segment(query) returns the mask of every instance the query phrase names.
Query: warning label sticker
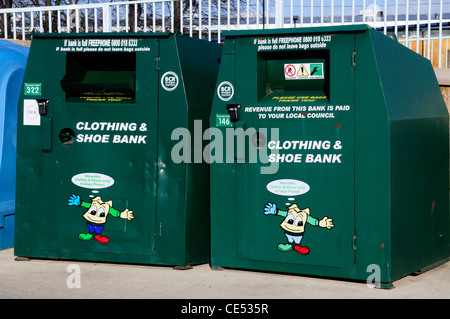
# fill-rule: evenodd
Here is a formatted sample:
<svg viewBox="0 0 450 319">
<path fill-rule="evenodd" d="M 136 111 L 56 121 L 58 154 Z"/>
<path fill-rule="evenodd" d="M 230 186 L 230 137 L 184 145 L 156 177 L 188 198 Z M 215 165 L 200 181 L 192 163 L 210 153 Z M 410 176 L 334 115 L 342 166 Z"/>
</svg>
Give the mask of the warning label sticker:
<svg viewBox="0 0 450 319">
<path fill-rule="evenodd" d="M 316 79 L 324 79 L 324 67 L 323 63 L 293 63 L 291 64 L 284 64 L 284 72 L 286 80 L 295 80 Z"/>
</svg>

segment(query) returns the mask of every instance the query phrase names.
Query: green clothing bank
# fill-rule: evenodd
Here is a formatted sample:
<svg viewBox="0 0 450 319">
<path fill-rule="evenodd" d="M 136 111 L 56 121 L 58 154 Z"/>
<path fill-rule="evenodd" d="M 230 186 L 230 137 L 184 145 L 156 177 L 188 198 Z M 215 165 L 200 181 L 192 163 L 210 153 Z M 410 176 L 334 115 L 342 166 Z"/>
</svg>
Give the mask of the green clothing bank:
<svg viewBox="0 0 450 319">
<path fill-rule="evenodd" d="M 209 261 L 209 174 L 207 163 L 174 163 L 171 159 L 171 149 L 176 142 L 171 139 L 172 130 L 180 127 L 192 130 L 194 120 L 203 120 L 207 126 L 222 49 L 222 45 L 169 33 L 101 33 L 97 34 L 34 34 L 18 107 L 17 202 L 16 209 L 15 255 L 27 257 L 170 265 L 182 268 Z"/>
<path fill-rule="evenodd" d="M 365 25 L 332 27 L 238 31 L 226 31 L 223 57 L 221 62 L 209 125 L 225 135 L 228 129 L 243 133 L 243 142 L 234 144 L 233 161 L 211 163 L 211 264 L 213 268 L 227 267 L 370 281 L 381 287 L 391 287 L 394 281 L 413 272 L 426 270 L 449 259 L 449 120 L 446 107 L 430 62 L 392 39 Z"/>
</svg>

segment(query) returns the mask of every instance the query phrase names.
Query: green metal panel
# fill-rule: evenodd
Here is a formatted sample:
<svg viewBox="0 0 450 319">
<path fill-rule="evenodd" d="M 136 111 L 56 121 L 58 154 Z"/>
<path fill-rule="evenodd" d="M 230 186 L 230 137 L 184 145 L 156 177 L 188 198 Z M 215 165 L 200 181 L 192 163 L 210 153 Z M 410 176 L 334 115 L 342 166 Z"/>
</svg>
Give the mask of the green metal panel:
<svg viewBox="0 0 450 319">
<path fill-rule="evenodd" d="M 390 141 L 391 165 L 391 208 L 392 268 L 393 276 L 398 277 L 429 266 L 448 257 L 449 234 L 448 229 L 449 224 L 448 187 L 448 115 L 435 75 L 431 72 L 429 61 L 412 52 L 401 45 L 372 31 L 373 45 L 390 119 L 391 131 Z M 394 62 L 391 56 L 404 56 L 400 61 Z M 401 70 L 408 69 L 407 73 Z"/>
<path fill-rule="evenodd" d="M 399 277 L 448 259 L 448 115 L 430 63 L 393 40 L 364 25 L 358 26 L 227 32 L 210 122 L 225 135 L 244 129 L 248 136 L 246 144 L 234 147 L 235 154 L 231 161 L 211 163 L 211 265 L 365 280 L 377 269 L 376 279 L 388 286 Z M 239 119 L 234 122 L 221 122 L 228 114 L 227 108 L 238 104 Z M 313 66 L 319 67 L 315 77 L 311 76 Z M 269 163 L 261 154 L 269 154 Z M 299 215 L 302 222 L 294 227 Z M 251 154 L 256 154 L 256 161 L 252 162 Z M 233 92 L 228 93 L 231 82 Z"/>
<path fill-rule="evenodd" d="M 41 83 L 42 92 L 40 97 L 29 97 L 23 93 L 19 105 L 17 211 L 15 252 L 18 256 L 175 265 L 183 265 L 208 262 L 209 223 L 204 217 L 209 207 L 186 205 L 187 190 L 194 187 L 198 181 L 208 185 L 207 165 L 203 164 L 195 179 L 186 174 L 189 163 L 173 164 L 170 157 L 170 150 L 176 142 L 171 140 L 171 132 L 178 127 L 187 128 L 192 112 L 207 118 L 210 112 L 211 94 L 187 101 L 185 83 L 198 80 L 183 72 L 180 56 L 198 54 L 209 69 L 204 76 L 209 82 L 216 79 L 221 46 L 190 38 L 182 50 L 177 45 L 177 39 L 183 36 L 166 33 L 155 34 L 126 34 L 34 35 L 24 82 Z M 50 101 L 45 106 L 45 114 L 37 114 L 36 98 Z M 192 232 L 196 234 L 196 240 L 207 244 L 197 245 L 195 253 L 190 253 Z M 190 219 L 200 220 L 194 227 L 186 222 Z M 195 45 L 204 46 L 208 47 L 201 52 Z"/>
<path fill-rule="evenodd" d="M 308 87 L 309 83 L 316 80 L 287 80 L 283 90 L 271 92 L 257 105 L 288 109 L 290 111 L 272 112 L 285 118 L 262 121 L 256 113 L 244 111 L 255 104 L 255 96 L 236 93 L 236 100 L 241 102 L 244 110 L 238 124 L 243 123 L 244 128 L 253 128 L 260 129 L 269 126 L 279 128 L 279 141 L 275 147 L 282 148 L 276 157 L 278 161 L 273 163 L 279 165 L 277 172 L 273 174 L 261 174 L 261 164 L 238 165 L 236 190 L 238 198 L 238 211 L 246 212 L 238 223 L 238 252 L 250 259 L 257 260 L 277 261 L 281 258 L 287 262 L 304 264 L 347 267 L 352 266 L 354 259 L 351 241 L 354 232 L 353 189 L 353 140 L 354 136 L 353 109 L 353 92 L 354 74 L 350 59 L 354 44 L 354 35 L 339 35 L 333 36 L 333 41 L 329 44 L 330 56 L 317 59 L 316 55 L 323 52 L 305 51 L 313 54 L 293 56 L 286 52 L 278 52 L 276 57 L 268 56 L 267 66 L 268 72 L 283 71 L 286 64 L 324 63 L 325 77 L 330 77 L 329 82 L 341 82 L 342 86 L 332 86 L 327 93 L 325 82 L 329 79 L 319 79 L 315 87 Z M 267 202 L 275 203 L 280 210 L 286 211 L 290 205 L 297 204 L 300 209 L 310 208 L 311 217 L 322 219 L 325 216 L 332 219 L 337 226 L 331 232 L 319 228 L 306 226 L 301 244 L 310 249 L 307 259 L 301 259 L 297 253 L 280 253 L 277 245 L 289 246 L 285 235 L 279 226 L 283 218 L 279 217 L 264 216 L 263 209 Z M 280 196 L 266 189 L 271 182 L 285 179 L 299 180 L 309 185 L 310 191 L 303 196 Z M 236 75 L 239 81 L 247 83 L 248 87 L 240 92 L 255 92 L 255 88 L 249 85 L 257 72 L 248 62 L 245 55 L 236 55 Z M 319 120 L 308 118 L 309 114 L 330 114 L 330 106 L 345 105 L 350 109 L 338 117 Z M 242 40 L 236 43 L 236 51 L 241 52 L 251 52 L 255 47 L 251 38 L 245 44 Z M 310 144 L 318 144 L 317 149 L 308 145 L 299 150 L 300 146 L 295 147 L 291 141 L 301 141 Z M 314 102 L 307 102 L 299 106 L 298 95 L 313 100 L 312 96 L 319 96 Z M 341 147 L 337 144 L 345 145 L 346 153 L 342 156 L 342 152 L 334 150 Z M 303 112 L 304 119 L 286 118 Z M 350 195 L 342 197 L 336 190 L 338 188 Z M 325 111 L 312 112 L 313 106 L 318 106 Z M 332 199 L 323 202 L 323 194 L 327 194 Z M 302 155 L 301 159 L 291 159 L 292 155 Z M 262 239 L 259 234 L 262 229 L 266 230 Z M 274 140 L 267 137 L 267 143 Z M 236 88 L 238 93 L 239 87 L 237 83 Z M 299 112 L 293 109 L 303 109 Z M 320 87 L 325 91 L 319 92 Z M 331 162 L 327 163 L 329 157 Z"/>
</svg>

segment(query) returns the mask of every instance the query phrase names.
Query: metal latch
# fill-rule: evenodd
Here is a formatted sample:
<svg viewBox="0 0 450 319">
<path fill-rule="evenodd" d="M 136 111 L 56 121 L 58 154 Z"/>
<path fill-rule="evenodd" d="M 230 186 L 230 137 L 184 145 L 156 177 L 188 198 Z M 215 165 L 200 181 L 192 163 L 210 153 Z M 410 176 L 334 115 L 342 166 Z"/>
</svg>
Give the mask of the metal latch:
<svg viewBox="0 0 450 319">
<path fill-rule="evenodd" d="M 48 104 L 51 102 L 47 99 L 36 99 L 37 103 L 38 103 L 38 107 L 39 113 L 41 116 L 47 114 L 47 104 Z"/>
<path fill-rule="evenodd" d="M 241 107 L 241 105 L 239 104 L 227 104 L 226 109 L 227 107 L 228 113 L 229 113 L 231 122 L 235 122 L 239 120 L 238 108 L 239 110 Z"/>
</svg>

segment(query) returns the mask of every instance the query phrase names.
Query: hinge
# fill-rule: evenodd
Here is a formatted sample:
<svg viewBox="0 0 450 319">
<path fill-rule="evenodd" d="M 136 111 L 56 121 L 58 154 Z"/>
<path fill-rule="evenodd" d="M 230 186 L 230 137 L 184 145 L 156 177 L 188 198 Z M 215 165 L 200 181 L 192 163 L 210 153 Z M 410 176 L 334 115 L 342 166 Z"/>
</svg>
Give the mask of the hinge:
<svg viewBox="0 0 450 319">
<path fill-rule="evenodd" d="M 155 70 L 159 71 L 160 57 L 156 57 L 155 60 Z"/>
<path fill-rule="evenodd" d="M 355 251 L 356 251 L 356 235 L 352 235 L 352 250 Z"/>
<path fill-rule="evenodd" d="M 354 50 L 352 53 L 351 62 L 351 66 L 354 67 L 356 66 L 356 60 L 355 55 L 356 57 L 356 53 Z"/>
<path fill-rule="evenodd" d="M 235 53 L 235 40 L 233 39 L 229 40 L 231 41 L 227 41 L 227 45 L 224 46 L 224 51 L 222 52 L 226 55 L 234 55 Z"/>
</svg>

